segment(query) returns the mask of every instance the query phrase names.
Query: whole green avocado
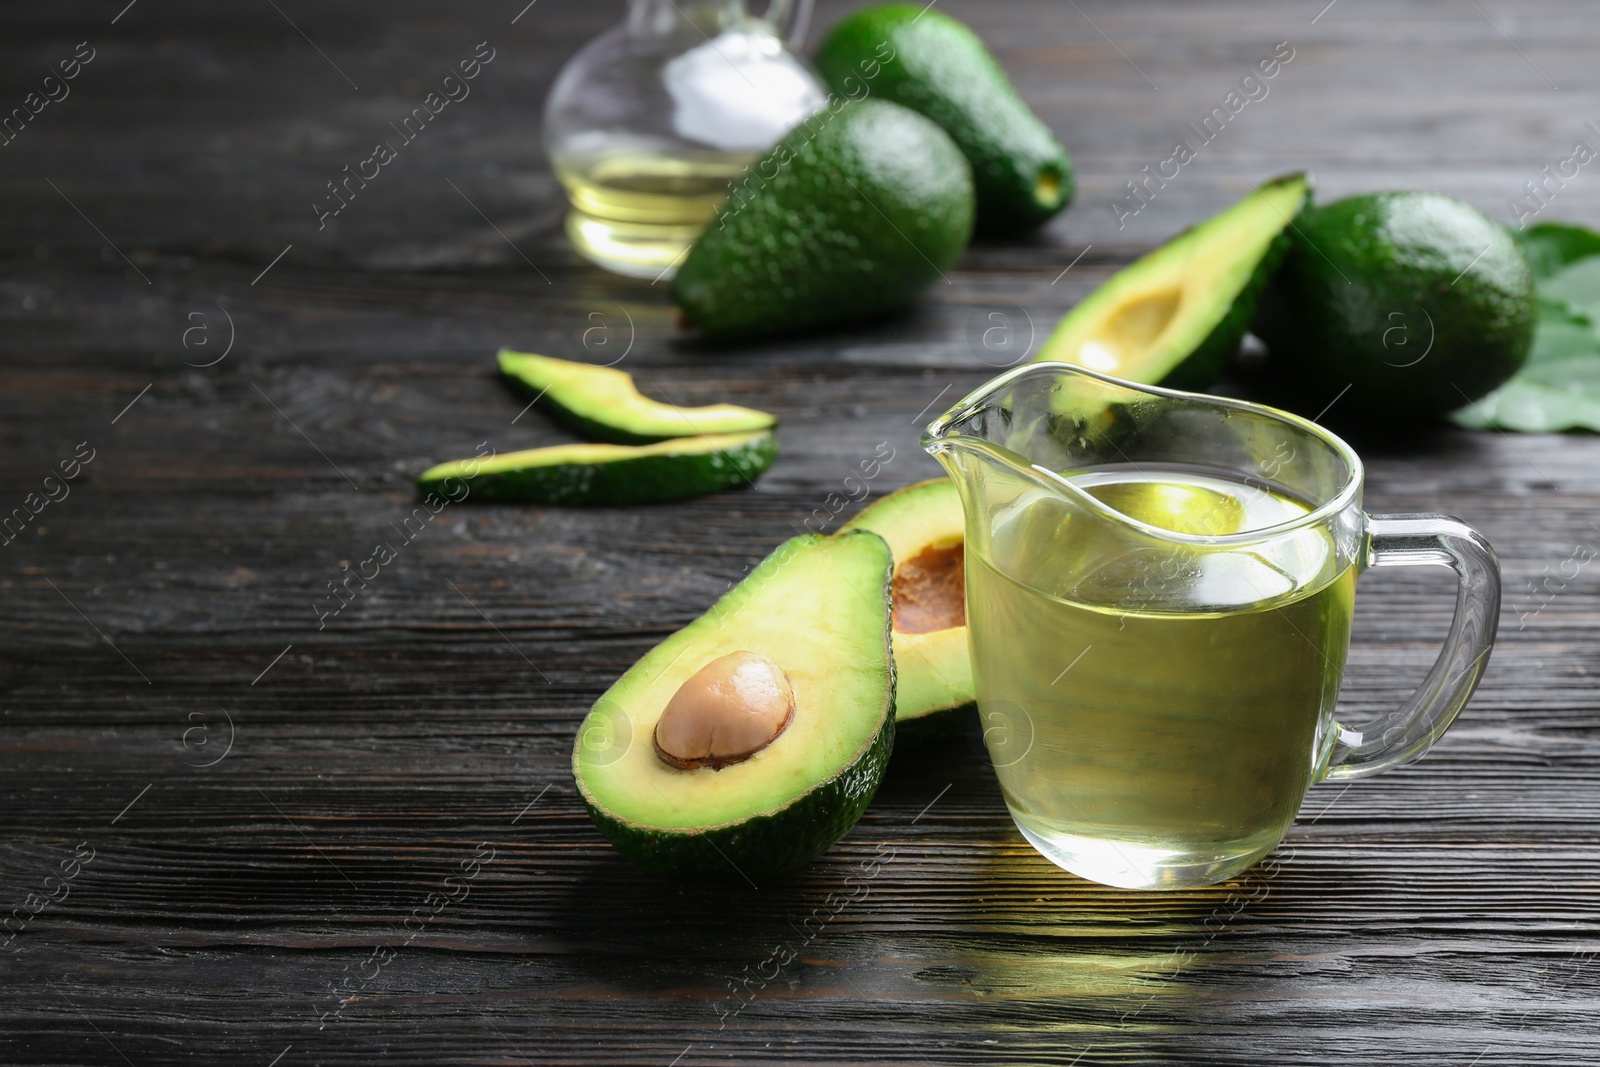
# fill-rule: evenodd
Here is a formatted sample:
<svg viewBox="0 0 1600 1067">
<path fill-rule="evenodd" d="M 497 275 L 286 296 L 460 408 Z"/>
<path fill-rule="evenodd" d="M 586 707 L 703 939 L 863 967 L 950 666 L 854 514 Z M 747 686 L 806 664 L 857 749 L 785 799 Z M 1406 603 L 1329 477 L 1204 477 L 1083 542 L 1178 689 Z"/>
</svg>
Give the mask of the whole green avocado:
<svg viewBox="0 0 1600 1067">
<path fill-rule="evenodd" d="M 1504 383 L 1524 364 L 1532 343 L 1536 314 L 1532 271 L 1507 229 L 1461 201 L 1433 192 L 1387 192 L 1354 196 L 1310 209 L 1292 228 L 1289 254 L 1265 294 L 1252 330 L 1268 345 L 1270 367 L 1314 404 L 1337 399 L 1341 412 L 1371 421 L 1427 418 L 1463 407 Z"/>
<path fill-rule="evenodd" d="M 834 26 L 816 54 L 815 64 L 832 91 L 848 98 L 871 97 L 895 102 L 928 116 L 950 134 L 972 165 L 978 207 L 977 228 L 985 232 L 1005 235 L 1038 226 L 1063 209 L 1073 197 L 1075 178 L 1070 156 L 1048 128 L 1029 110 L 984 42 L 963 23 L 924 4 L 885 3 L 856 10 Z"/>
<path fill-rule="evenodd" d="M 690 251 L 673 284 L 673 296 L 692 324 L 712 338 L 743 338 L 778 334 L 866 318 L 905 306 L 955 264 L 971 235 L 974 212 L 973 186 L 967 161 L 946 133 L 923 115 L 891 103 L 869 99 L 858 102 L 835 101 L 796 127 L 739 182 L 717 216 Z"/>
</svg>

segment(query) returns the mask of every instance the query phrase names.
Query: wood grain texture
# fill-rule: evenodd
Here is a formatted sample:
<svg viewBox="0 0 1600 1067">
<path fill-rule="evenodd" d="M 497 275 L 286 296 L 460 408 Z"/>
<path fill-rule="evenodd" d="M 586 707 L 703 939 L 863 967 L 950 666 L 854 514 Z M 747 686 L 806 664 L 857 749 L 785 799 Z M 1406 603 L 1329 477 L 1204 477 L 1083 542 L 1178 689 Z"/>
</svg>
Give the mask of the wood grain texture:
<svg viewBox="0 0 1600 1067">
<path fill-rule="evenodd" d="M 1080 201 L 1035 238 L 977 247 L 917 311 L 870 328 L 726 351 L 682 341 L 662 287 L 611 278 L 574 260 L 560 236 L 561 199 L 538 145 L 539 104 L 562 59 L 621 14 L 619 3 L 515 2 L 229 5 L 142 0 L 111 22 L 121 4 L 14 5 L 0 16 L 0 103 L 11 106 L 86 38 L 97 56 L 0 158 L 0 511 L 14 507 L 85 440 L 95 459 L 0 556 L 0 909 L 56 894 L 0 955 L 0 1062 L 17 1065 L 210 1063 L 277 1064 L 1123 1063 L 1452 1064 L 1600 1063 L 1594 980 L 1600 948 L 1600 617 L 1592 568 L 1541 606 L 1527 585 L 1600 536 L 1600 439 L 1435 431 L 1408 445 L 1363 440 L 1371 511 L 1451 511 L 1481 527 L 1499 549 L 1508 587 L 1500 640 L 1479 695 L 1425 762 L 1367 782 L 1316 787 L 1281 852 L 1235 885 L 1141 896 L 1073 880 L 1033 853 L 1011 827 L 975 730 L 946 746 L 903 753 L 861 825 L 812 868 L 782 884 L 690 888 L 647 878 L 617 858 L 587 821 L 566 769 L 576 723 L 597 694 L 648 647 L 689 620 L 818 509 L 880 441 L 895 449 L 875 494 L 933 474 L 916 441 L 924 417 L 993 373 L 976 338 L 996 310 L 1038 336 L 1127 259 L 1278 172 L 1310 166 L 1327 196 L 1380 187 L 1436 187 L 1509 220 L 1505 200 L 1579 139 L 1599 82 L 1594 15 L 1580 2 L 1447 4 L 949 3 L 984 35 L 1079 163 Z M 755 489 L 661 507 L 587 510 L 452 505 L 425 527 L 353 603 L 318 627 L 327 587 L 413 512 L 413 474 L 487 440 L 503 451 L 566 439 L 495 379 L 489 355 L 500 344 L 577 355 L 590 352 L 622 352 L 648 393 L 682 404 L 731 400 L 780 413 L 782 458 Z M 1342 718 L 1380 715 L 1420 678 L 1448 624 L 1450 580 L 1415 572 L 1364 577 Z M 483 39 L 498 50 L 473 91 L 323 232 L 309 206 L 330 179 Z M 1199 159 L 1121 230 L 1108 200 L 1283 40 L 1296 57 Z M 1600 222 L 1600 180 L 1586 173 L 1559 192 L 1547 215 Z"/>
</svg>

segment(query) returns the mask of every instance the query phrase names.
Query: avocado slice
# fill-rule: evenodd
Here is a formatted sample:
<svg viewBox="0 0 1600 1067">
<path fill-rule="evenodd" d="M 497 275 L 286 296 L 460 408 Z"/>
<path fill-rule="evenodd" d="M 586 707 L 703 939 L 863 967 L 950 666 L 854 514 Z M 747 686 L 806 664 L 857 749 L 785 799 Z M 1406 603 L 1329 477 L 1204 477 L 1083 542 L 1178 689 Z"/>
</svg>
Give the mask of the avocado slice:
<svg viewBox="0 0 1600 1067">
<path fill-rule="evenodd" d="M 860 8 L 836 24 L 817 52 L 815 63 L 825 82 L 841 97 L 856 98 L 865 94 L 908 107 L 929 117 L 950 135 L 971 164 L 977 203 L 977 228 L 991 234 L 1012 233 L 1042 224 L 1069 204 L 1076 184 L 1071 160 L 1063 146 L 1025 104 L 984 42 L 965 24 L 925 4 L 889 3 Z"/>
<path fill-rule="evenodd" d="M 619 370 L 501 348 L 497 357 L 500 371 L 531 393 L 554 419 L 576 433 L 592 440 L 621 444 L 645 444 L 681 437 L 750 432 L 773 428 L 778 420 L 768 413 L 729 404 L 684 408 L 655 401 L 640 395 L 630 374 Z"/>
<path fill-rule="evenodd" d="M 674 500 L 749 484 L 770 466 L 776 457 L 776 439 L 770 431 L 671 439 L 648 445 L 570 444 L 441 463 L 422 474 L 416 482 L 420 491 L 455 492 L 448 482 L 459 479 L 469 487 L 465 499 L 492 501 L 520 501 L 566 505 L 621 505 Z"/>
<path fill-rule="evenodd" d="M 652 649 L 602 695 L 579 728 L 571 764 L 578 791 L 598 828 L 624 856 L 649 872 L 691 878 L 751 880 L 797 868 L 826 850 L 853 826 L 875 793 L 887 766 L 894 737 L 894 669 L 889 640 L 891 552 L 881 537 L 864 531 L 831 537 L 806 533 L 783 544 L 705 614 Z M 663 712 L 696 674 L 720 658 L 739 651 L 767 657 L 785 672 L 793 694 L 793 718 L 769 744 L 737 763 L 681 769 L 657 755 Z"/>
<path fill-rule="evenodd" d="M 866 529 L 880 535 L 889 545 L 894 557 L 892 644 L 897 673 L 895 711 L 898 745 L 927 740 L 957 732 L 977 708 L 966 626 L 964 566 L 964 514 L 955 485 L 949 478 L 938 478 L 904 487 L 878 500 L 849 522 L 840 533 Z"/>
<path fill-rule="evenodd" d="M 1287 259 L 1264 298 L 1255 329 L 1268 347 L 1268 367 L 1303 395 L 1306 405 L 1325 406 L 1338 397 L 1338 416 L 1370 420 L 1428 419 L 1475 401 L 1511 378 L 1524 365 L 1533 342 L 1537 311 L 1532 269 L 1509 231 L 1468 204 L 1439 194 L 1409 191 L 1356 195 L 1310 210 L 1293 235 Z"/>
<path fill-rule="evenodd" d="M 1295 173 L 1269 182 L 1225 211 L 1184 232 L 1117 273 L 1066 315 L 1045 343 L 1037 359 L 1073 363 L 1135 382 L 1200 390 L 1216 380 L 1236 352 L 1254 316 L 1259 296 L 1289 248 L 1287 232 L 1310 198 L 1307 176 Z"/>
<path fill-rule="evenodd" d="M 974 206 L 970 167 L 958 148 L 935 122 L 890 102 L 867 99 L 856 103 L 838 101 L 802 122 L 749 171 L 693 247 L 673 282 L 673 296 L 693 325 L 710 338 L 769 336 L 867 318 L 906 306 L 957 262 L 971 233 Z"/>
</svg>

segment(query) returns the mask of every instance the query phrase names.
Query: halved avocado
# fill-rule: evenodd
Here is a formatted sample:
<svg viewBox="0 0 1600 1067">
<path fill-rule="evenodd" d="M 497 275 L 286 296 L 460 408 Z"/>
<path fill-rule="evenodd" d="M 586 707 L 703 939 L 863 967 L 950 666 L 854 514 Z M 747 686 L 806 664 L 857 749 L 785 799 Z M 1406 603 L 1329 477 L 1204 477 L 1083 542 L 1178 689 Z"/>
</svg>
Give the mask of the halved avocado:
<svg viewBox="0 0 1600 1067">
<path fill-rule="evenodd" d="M 1188 389 L 1200 389 L 1215 381 L 1236 351 L 1254 315 L 1259 296 L 1289 248 L 1287 229 L 1309 201 L 1309 182 L 1302 173 L 1271 180 L 1227 210 L 1186 231 L 1118 272 L 1062 319 L 1036 359 L 1073 363 L 1132 381 Z"/>
<path fill-rule="evenodd" d="M 533 394 L 550 416 L 576 433 L 593 440 L 621 444 L 646 444 L 673 438 L 765 430 L 777 425 L 775 415 L 730 404 L 683 408 L 651 400 L 639 393 L 630 374 L 619 370 L 501 348 L 496 357 L 501 371 Z"/>
<path fill-rule="evenodd" d="M 894 555 L 893 604 L 893 650 L 897 673 L 895 716 L 900 745 L 956 733 L 976 709 L 974 684 L 969 654 L 965 603 L 963 510 L 954 484 L 946 477 L 907 486 L 875 502 L 844 527 L 842 533 L 868 529 L 885 539 Z"/>
<path fill-rule="evenodd" d="M 579 730 L 572 760 L 577 789 L 599 829 L 625 857 L 650 872 L 695 878 L 752 880 L 798 867 L 825 851 L 854 825 L 881 782 L 894 740 L 894 669 L 889 643 L 891 553 L 882 538 L 864 531 L 841 536 L 801 535 L 783 544 L 706 613 L 647 653 L 599 699 Z M 783 671 L 792 689 L 793 717 L 769 744 L 736 763 L 683 770 L 658 755 L 658 726 L 669 703 L 706 665 L 735 652 L 765 657 Z"/>
<path fill-rule="evenodd" d="M 490 501 L 518 501 L 568 505 L 622 505 L 673 500 L 746 485 L 771 466 L 776 456 L 776 440 L 770 431 L 672 439 L 648 445 L 572 444 L 512 452 L 485 458 L 445 462 L 425 471 L 417 480 L 419 491 L 449 490 L 448 479 L 464 481 L 470 489 L 463 499 Z"/>
</svg>

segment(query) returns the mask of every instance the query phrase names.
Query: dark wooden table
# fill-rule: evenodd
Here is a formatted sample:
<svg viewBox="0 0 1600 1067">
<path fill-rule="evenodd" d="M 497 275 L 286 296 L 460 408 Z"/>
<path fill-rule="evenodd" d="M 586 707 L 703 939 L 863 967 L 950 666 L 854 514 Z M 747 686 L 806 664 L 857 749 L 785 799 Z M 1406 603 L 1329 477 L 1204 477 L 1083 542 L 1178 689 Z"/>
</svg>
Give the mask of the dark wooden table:
<svg viewBox="0 0 1600 1067">
<path fill-rule="evenodd" d="M 1600 25 L 1583 2 L 1198 4 L 948 1 L 983 33 L 1080 165 L 1079 202 L 1031 241 L 975 247 L 914 315 L 850 333 L 710 353 L 677 339 L 664 287 L 617 279 L 575 260 L 559 231 L 564 205 L 538 143 L 541 99 L 564 57 L 622 14 L 616 2 L 309 3 L 305 1 L 9 4 L 0 19 L 0 108 L 20 106 L 62 59 L 94 57 L 0 152 L 0 514 L 22 505 L 62 461 L 93 457 L 0 554 L 0 905 L 38 910 L 0 956 L 0 1061 L 9 1064 L 679 1064 L 767 1062 L 1477 1064 L 1600 1063 L 1600 795 L 1596 569 L 1583 568 L 1542 605 L 1527 587 L 1600 539 L 1600 440 L 1441 431 L 1369 452 L 1371 510 L 1445 510 L 1479 525 L 1499 548 L 1508 588 L 1500 642 L 1478 697 L 1423 763 L 1370 781 L 1316 788 L 1279 854 L 1237 884 L 1161 896 L 1112 891 L 1066 876 L 1031 851 L 1010 824 L 977 736 L 899 759 L 869 813 L 840 846 L 801 876 L 755 889 L 682 887 L 640 875 L 605 845 L 577 802 L 567 766 L 575 725 L 599 692 L 649 646 L 692 618 L 823 503 L 879 441 L 896 450 L 875 492 L 934 474 L 915 442 L 923 417 L 991 372 L 973 326 L 997 309 L 1039 332 L 1128 258 L 1278 172 L 1309 165 L 1325 196 L 1382 187 L 1435 187 L 1509 221 L 1508 198 L 1592 134 Z M 412 512 L 414 474 L 488 440 L 502 451 L 565 439 L 496 381 L 489 356 L 503 342 L 563 356 L 628 351 L 625 366 L 680 404 L 742 400 L 781 413 L 783 457 L 756 489 L 662 507 L 591 511 L 489 506 L 446 509 L 346 609 L 318 623 L 329 585 Z M 1385 710 L 1422 676 L 1448 621 L 1450 579 L 1413 572 L 1366 577 L 1341 716 L 1356 721 Z M 1121 230 L 1108 202 L 1282 40 L 1295 58 L 1182 175 Z M 496 55 L 474 86 L 322 231 L 312 203 L 483 40 Z M 1600 177 L 1584 170 L 1543 215 L 1600 222 Z M 826 902 L 865 856 L 891 854 L 863 899 L 834 913 Z"/>
</svg>

